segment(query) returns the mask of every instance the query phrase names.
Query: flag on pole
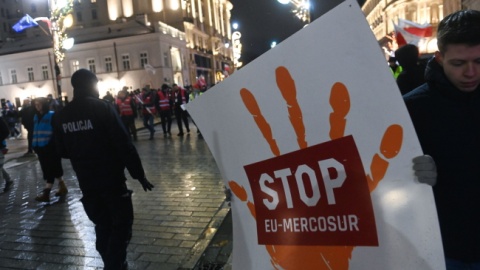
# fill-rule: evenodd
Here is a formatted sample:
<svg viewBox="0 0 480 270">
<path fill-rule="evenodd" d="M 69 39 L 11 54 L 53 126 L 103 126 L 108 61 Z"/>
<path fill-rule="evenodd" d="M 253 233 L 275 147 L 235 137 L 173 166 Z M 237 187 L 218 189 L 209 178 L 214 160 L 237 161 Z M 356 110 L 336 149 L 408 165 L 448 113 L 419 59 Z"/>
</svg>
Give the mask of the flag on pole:
<svg viewBox="0 0 480 270">
<path fill-rule="evenodd" d="M 433 34 L 433 29 L 432 25 L 428 23 L 420 24 L 400 18 L 398 18 L 398 24 L 393 23 L 395 30 L 395 35 L 398 46 L 400 47 L 407 44 L 412 44 L 418 46 L 419 42 L 424 38 L 431 37 Z"/>
<path fill-rule="evenodd" d="M 27 14 L 23 17 L 13 26 L 12 27 L 16 32 L 20 32 L 27 28 L 38 26 L 38 23 L 31 17 Z"/>
<path fill-rule="evenodd" d="M 35 22 L 42 21 L 46 23 L 50 32 L 51 32 L 51 20 L 49 18 L 45 17 L 37 17 L 33 19 Z"/>
<path fill-rule="evenodd" d="M 150 73 L 155 74 L 156 72 L 155 68 L 151 65 L 149 64 L 145 64 L 144 67 L 147 72 L 152 72 Z"/>
</svg>

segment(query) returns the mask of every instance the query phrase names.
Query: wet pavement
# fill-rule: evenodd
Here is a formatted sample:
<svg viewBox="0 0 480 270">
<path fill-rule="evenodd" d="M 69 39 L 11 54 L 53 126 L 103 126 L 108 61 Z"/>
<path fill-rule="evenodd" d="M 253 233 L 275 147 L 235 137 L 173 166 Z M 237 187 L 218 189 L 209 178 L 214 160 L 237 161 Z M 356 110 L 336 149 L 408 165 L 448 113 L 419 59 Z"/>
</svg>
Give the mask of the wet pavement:
<svg viewBox="0 0 480 270">
<path fill-rule="evenodd" d="M 147 177 L 155 186 L 153 192 L 144 192 L 137 180 L 133 180 L 127 173 L 127 186 L 134 191 L 132 195 L 135 215 L 132 239 L 128 249 L 128 257 L 129 269 L 160 269 L 165 270 L 202 269 L 210 260 L 212 264 L 221 264 L 230 257 L 231 247 L 231 218 L 228 223 L 228 215 L 230 208 L 225 200 L 224 187 L 219 170 L 203 138 L 196 133 L 196 128 L 192 125 L 191 132 L 183 137 L 176 136 L 178 131 L 174 122 L 171 137 L 164 137 L 160 126 L 156 126 L 155 140 L 148 140 L 149 135 L 146 130 L 140 130 L 135 144 L 142 160 Z M 4 183 L 0 183 L 0 269 L 103 269 L 103 263 L 95 248 L 95 235 L 93 225 L 86 216 L 80 201 L 81 195 L 75 175 L 68 160 L 63 160 L 64 176 L 69 192 L 64 199 L 55 198 L 52 193 L 50 203 L 38 203 L 33 198 L 45 188 L 40 166 L 35 155 L 25 156 L 27 142 L 25 132 L 23 138 L 7 141 L 9 152 L 6 156 L 5 168 L 14 181 L 14 186 L 8 192 L 3 192 Z M 215 241 L 211 241 L 219 230 L 223 233 L 218 234 Z M 55 182 L 53 191 L 58 187 Z"/>
</svg>

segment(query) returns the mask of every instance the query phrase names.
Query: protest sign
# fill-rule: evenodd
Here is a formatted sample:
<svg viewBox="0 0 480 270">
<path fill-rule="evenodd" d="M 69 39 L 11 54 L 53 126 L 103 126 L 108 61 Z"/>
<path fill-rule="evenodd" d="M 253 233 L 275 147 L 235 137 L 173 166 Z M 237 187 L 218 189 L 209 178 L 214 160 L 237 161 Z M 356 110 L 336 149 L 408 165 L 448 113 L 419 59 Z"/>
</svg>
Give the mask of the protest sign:
<svg viewBox="0 0 480 270">
<path fill-rule="evenodd" d="M 232 190 L 233 236 L 233 269 L 445 269 L 439 226 L 431 187 L 416 181 L 412 169 L 412 158 L 423 154 L 401 95 L 390 72 L 386 61 L 356 1 L 346 1 L 275 47 L 187 105 L 187 109 L 200 129 L 214 156 L 224 178 L 225 185 Z"/>
</svg>

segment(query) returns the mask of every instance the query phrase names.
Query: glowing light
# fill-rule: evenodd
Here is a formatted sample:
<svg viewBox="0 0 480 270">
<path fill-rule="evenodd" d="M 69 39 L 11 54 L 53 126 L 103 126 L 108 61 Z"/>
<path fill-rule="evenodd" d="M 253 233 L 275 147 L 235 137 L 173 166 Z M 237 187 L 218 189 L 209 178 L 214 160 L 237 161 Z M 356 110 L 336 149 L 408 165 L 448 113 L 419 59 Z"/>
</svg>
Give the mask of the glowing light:
<svg viewBox="0 0 480 270">
<path fill-rule="evenodd" d="M 62 45 L 65 50 L 68 50 L 72 48 L 74 44 L 74 38 L 68 38 L 63 41 L 63 45 Z"/>
<path fill-rule="evenodd" d="M 133 5 L 132 0 L 123 0 L 122 3 L 123 10 L 123 14 L 125 17 L 129 17 L 133 15 Z"/>
<path fill-rule="evenodd" d="M 274 40 L 271 44 L 271 48 L 274 48 L 277 44 L 276 40 L 275 42 Z"/>
<path fill-rule="evenodd" d="M 278 2 L 285 5 L 290 3 L 290 0 L 278 0 Z"/>
<path fill-rule="evenodd" d="M 120 11 L 120 7 L 119 3 L 115 0 L 107 0 L 108 11 L 109 19 L 113 21 L 117 19 L 119 16 Z"/>
<path fill-rule="evenodd" d="M 236 30 L 237 30 L 239 26 L 238 23 L 233 23 L 232 26 L 233 29 Z"/>
<path fill-rule="evenodd" d="M 177 0 L 170 0 L 170 8 L 175 11 L 179 9 L 180 5 L 179 7 L 179 1 Z"/>
<path fill-rule="evenodd" d="M 163 6 L 163 1 L 153 0 L 152 1 L 152 8 L 154 12 L 160 12 L 162 11 L 164 7 Z"/>
<path fill-rule="evenodd" d="M 73 18 L 72 14 L 68 14 L 65 18 L 63 22 L 63 27 L 68 28 L 72 26 L 73 24 Z"/>
</svg>

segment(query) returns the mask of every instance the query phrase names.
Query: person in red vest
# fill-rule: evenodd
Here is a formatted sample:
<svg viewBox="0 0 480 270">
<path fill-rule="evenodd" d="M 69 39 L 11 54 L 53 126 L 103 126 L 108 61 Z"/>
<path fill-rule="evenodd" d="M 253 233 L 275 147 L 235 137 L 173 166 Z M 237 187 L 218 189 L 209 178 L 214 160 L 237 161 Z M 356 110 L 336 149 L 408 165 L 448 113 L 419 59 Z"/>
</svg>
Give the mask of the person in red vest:
<svg viewBox="0 0 480 270">
<path fill-rule="evenodd" d="M 181 107 L 181 105 L 188 103 L 189 98 L 188 94 L 185 89 L 182 88 L 176 84 L 173 84 L 174 94 L 175 97 L 174 102 L 174 106 L 175 116 L 177 121 L 179 132 L 178 136 L 182 136 L 184 135 L 183 131 L 182 120 L 185 125 L 185 127 L 188 134 L 190 131 L 187 111 L 183 110 Z"/>
<path fill-rule="evenodd" d="M 171 109 L 169 87 L 167 84 L 163 84 L 161 88 L 161 89 L 158 90 L 157 95 L 158 95 L 157 110 L 161 119 L 161 123 L 163 131 L 164 137 L 171 136 L 171 126 L 172 122 Z"/>
<path fill-rule="evenodd" d="M 133 140 L 136 141 L 137 139 L 137 133 L 135 123 L 135 119 L 137 116 L 136 103 L 133 97 L 128 94 L 127 87 L 125 87 L 117 94 L 116 106 L 122 121 L 126 128 L 133 137 Z"/>
<path fill-rule="evenodd" d="M 156 113 L 156 96 L 155 91 L 151 90 L 149 86 L 146 86 L 146 87 L 142 89 L 142 103 L 143 125 L 150 131 L 150 135 L 149 140 L 153 140 L 154 135 L 155 131 L 154 126 L 154 116 Z"/>
</svg>

